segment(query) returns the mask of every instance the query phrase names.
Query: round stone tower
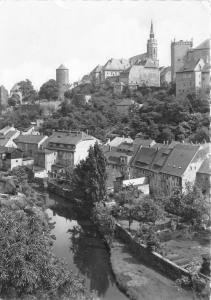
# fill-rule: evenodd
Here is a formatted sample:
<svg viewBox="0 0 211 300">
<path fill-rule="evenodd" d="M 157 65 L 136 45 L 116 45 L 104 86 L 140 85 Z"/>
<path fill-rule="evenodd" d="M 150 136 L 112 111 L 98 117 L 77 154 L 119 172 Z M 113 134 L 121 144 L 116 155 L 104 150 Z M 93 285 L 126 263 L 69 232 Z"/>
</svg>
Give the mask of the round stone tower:
<svg viewBox="0 0 211 300">
<path fill-rule="evenodd" d="M 64 98 L 64 94 L 66 90 L 67 92 L 69 85 L 69 69 L 67 68 L 62 64 L 56 70 L 56 82 L 58 83 L 59 87 L 59 98 L 62 99 Z"/>
</svg>

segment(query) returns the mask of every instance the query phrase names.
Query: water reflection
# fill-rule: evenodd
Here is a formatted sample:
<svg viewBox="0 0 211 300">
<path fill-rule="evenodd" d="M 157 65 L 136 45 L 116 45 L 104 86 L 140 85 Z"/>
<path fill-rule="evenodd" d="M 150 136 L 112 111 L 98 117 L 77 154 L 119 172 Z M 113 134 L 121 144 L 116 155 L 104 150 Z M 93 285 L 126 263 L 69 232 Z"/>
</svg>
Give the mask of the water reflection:
<svg viewBox="0 0 211 300">
<path fill-rule="evenodd" d="M 97 238 L 97 234 L 92 225 L 84 226 L 81 224 L 76 226 L 69 230 L 71 245 L 71 249 L 73 253 L 73 259 L 74 263 L 78 268 L 80 272 L 90 280 L 90 290 L 94 290 L 97 291 L 99 296 L 105 295 L 110 283 L 114 284 L 114 280 L 109 268 L 108 261 L 109 257 L 105 246 L 101 239 Z"/>
<path fill-rule="evenodd" d="M 65 258 L 65 260 L 74 272 L 79 273 L 84 276 L 86 285 L 89 290 L 95 290 L 100 298 L 106 300 L 126 300 L 127 298 L 117 289 L 115 282 L 109 263 L 109 255 L 104 243 L 98 234 L 95 227 L 87 220 L 85 220 L 75 213 L 71 206 L 64 201 L 52 201 L 52 195 L 50 195 L 49 199 L 46 200 L 51 204 L 47 212 L 50 217 L 52 217 L 52 221 L 56 223 L 53 233 L 56 237 L 56 240 L 54 244 L 54 251 L 56 255 Z M 57 199 L 57 197 L 53 197 L 53 200 Z"/>
</svg>

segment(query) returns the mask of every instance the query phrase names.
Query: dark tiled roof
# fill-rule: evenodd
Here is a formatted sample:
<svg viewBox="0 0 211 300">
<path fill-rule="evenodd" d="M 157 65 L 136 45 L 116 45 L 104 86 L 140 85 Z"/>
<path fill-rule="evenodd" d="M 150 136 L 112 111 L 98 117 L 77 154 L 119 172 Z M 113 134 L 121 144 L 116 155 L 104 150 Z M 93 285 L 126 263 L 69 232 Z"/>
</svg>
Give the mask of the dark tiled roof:
<svg viewBox="0 0 211 300">
<path fill-rule="evenodd" d="M 12 153 L 17 151 L 20 152 L 24 152 L 20 149 L 10 147 L 6 147 L 0 146 L 0 153 Z"/>
<path fill-rule="evenodd" d="M 130 143 L 124 142 L 120 144 L 117 148 L 118 150 L 133 151 L 133 143 Z"/>
<path fill-rule="evenodd" d="M 48 142 L 48 143 L 50 142 L 59 144 L 63 144 L 76 145 L 82 140 L 90 140 L 94 139 L 93 137 L 88 135 L 83 132 L 62 132 L 57 131 L 59 132 L 55 132 L 49 137 Z"/>
<path fill-rule="evenodd" d="M 176 176 L 182 176 L 185 171 L 193 158 L 199 149 L 200 147 L 199 145 L 185 144 L 177 144 L 172 151 L 169 156 L 164 166 L 161 170 L 162 173 L 164 173 Z"/>
<path fill-rule="evenodd" d="M 136 158 L 136 162 L 139 163 L 149 166 L 152 162 L 156 154 L 156 149 L 150 148 L 142 147 L 138 153 Z"/>
<path fill-rule="evenodd" d="M 19 135 L 14 141 L 18 143 L 34 144 L 37 144 L 42 141 L 45 137 L 46 136 L 40 135 Z"/>
</svg>

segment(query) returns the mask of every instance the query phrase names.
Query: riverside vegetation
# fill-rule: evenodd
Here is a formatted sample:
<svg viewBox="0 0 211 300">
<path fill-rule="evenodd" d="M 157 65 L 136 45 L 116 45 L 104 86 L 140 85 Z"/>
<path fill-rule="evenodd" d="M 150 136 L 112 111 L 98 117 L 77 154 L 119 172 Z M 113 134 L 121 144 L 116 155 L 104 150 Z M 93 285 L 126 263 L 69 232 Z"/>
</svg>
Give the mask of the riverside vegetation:
<svg viewBox="0 0 211 300">
<path fill-rule="evenodd" d="M 54 238 L 51 233 L 53 226 L 50 220 L 44 212 L 45 208 L 43 201 L 36 192 L 32 189 L 28 183 L 28 176 L 23 168 L 19 168 L 13 171 L 13 180 L 7 176 L 3 179 L 10 182 L 5 185 L 7 194 L 0 196 L 0 258 L 0 297 L 3 299 L 46 299 L 87 299 L 92 300 L 94 296 L 87 293 L 82 279 L 70 271 L 63 261 L 55 256 L 52 251 L 52 247 Z"/>
</svg>

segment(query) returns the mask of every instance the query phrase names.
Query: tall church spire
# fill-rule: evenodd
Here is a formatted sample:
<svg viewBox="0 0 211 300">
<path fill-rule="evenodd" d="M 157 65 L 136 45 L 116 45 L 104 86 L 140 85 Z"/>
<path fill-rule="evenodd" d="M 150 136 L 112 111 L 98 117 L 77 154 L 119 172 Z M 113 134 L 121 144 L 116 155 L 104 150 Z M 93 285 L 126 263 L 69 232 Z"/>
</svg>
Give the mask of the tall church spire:
<svg viewBox="0 0 211 300">
<path fill-rule="evenodd" d="M 147 57 L 152 59 L 156 64 L 157 66 L 159 63 L 157 57 L 157 42 L 154 35 L 153 23 L 151 19 L 150 33 L 149 38 L 147 42 Z"/>
<path fill-rule="evenodd" d="M 151 21 L 150 34 L 150 38 L 154 38 L 154 34 L 153 25 L 152 19 Z"/>
</svg>

